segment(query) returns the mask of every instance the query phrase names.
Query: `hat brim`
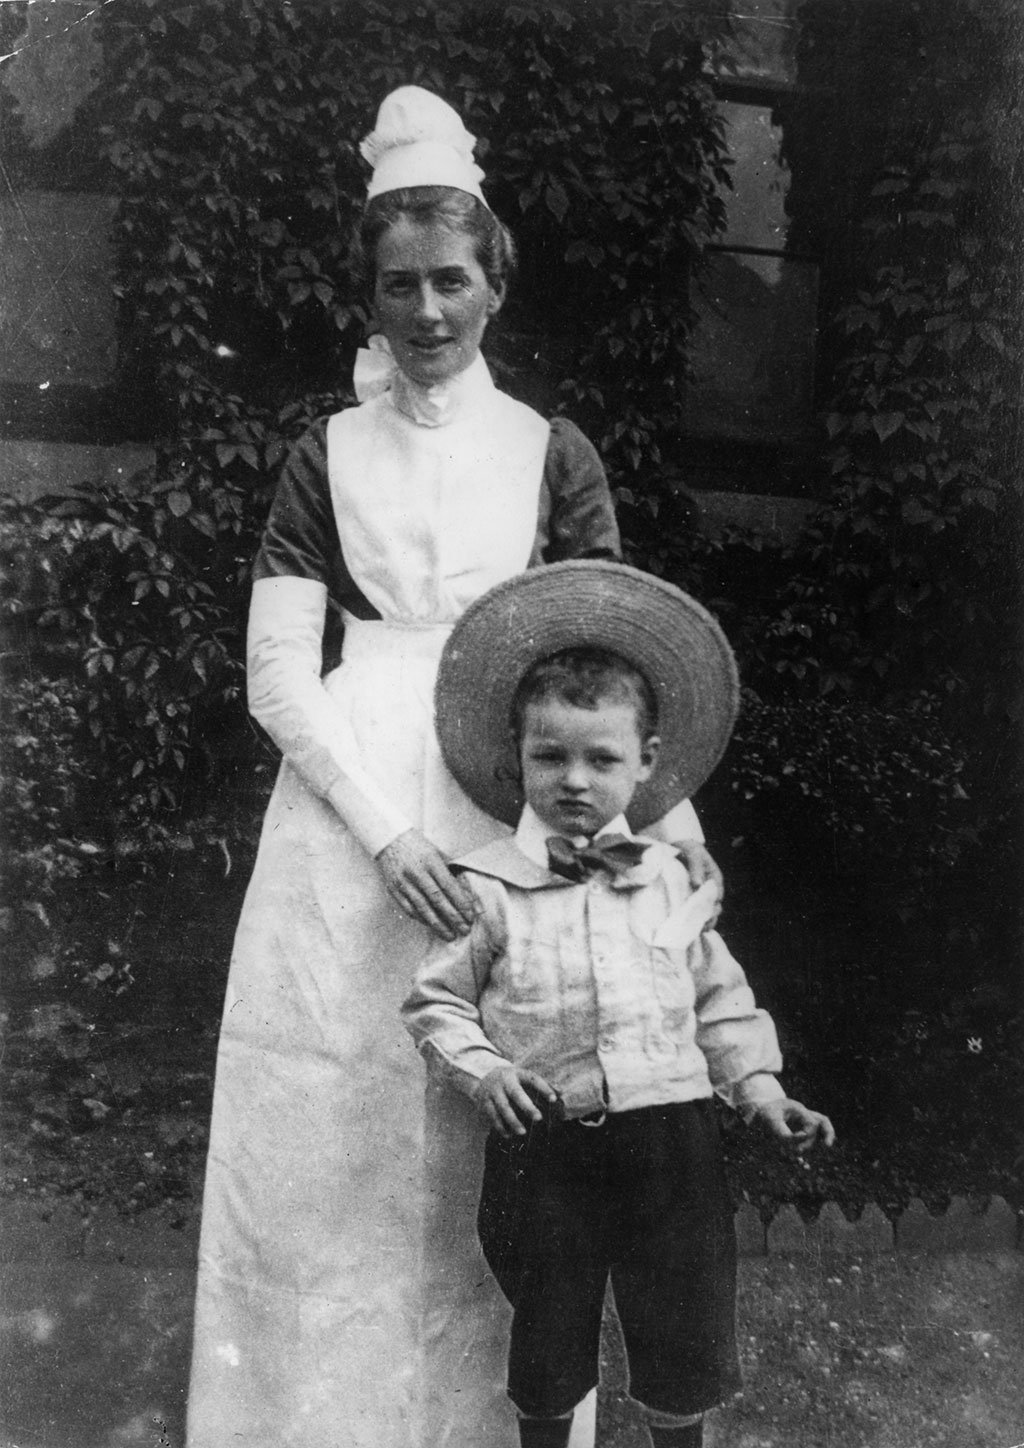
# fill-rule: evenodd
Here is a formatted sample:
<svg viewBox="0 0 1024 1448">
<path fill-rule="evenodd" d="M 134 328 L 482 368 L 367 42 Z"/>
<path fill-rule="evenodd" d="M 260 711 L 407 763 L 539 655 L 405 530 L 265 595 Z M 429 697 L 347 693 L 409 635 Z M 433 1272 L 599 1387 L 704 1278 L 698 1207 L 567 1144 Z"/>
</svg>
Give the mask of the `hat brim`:
<svg viewBox="0 0 1024 1448">
<path fill-rule="evenodd" d="M 661 744 L 652 778 L 639 786 L 628 814 L 633 828 L 642 829 L 699 789 L 719 763 L 732 731 L 739 706 L 739 681 L 733 653 L 719 625 L 701 604 L 669 583 L 623 564 L 577 559 L 538 568 L 501 583 L 466 608 L 444 647 L 435 688 L 435 720 L 444 761 L 465 792 L 487 813 L 508 824 L 516 823 L 524 803 L 510 721 L 513 696 L 525 672 L 540 659 L 571 647 L 600 647 L 617 653 L 640 670 L 656 693 Z"/>
</svg>

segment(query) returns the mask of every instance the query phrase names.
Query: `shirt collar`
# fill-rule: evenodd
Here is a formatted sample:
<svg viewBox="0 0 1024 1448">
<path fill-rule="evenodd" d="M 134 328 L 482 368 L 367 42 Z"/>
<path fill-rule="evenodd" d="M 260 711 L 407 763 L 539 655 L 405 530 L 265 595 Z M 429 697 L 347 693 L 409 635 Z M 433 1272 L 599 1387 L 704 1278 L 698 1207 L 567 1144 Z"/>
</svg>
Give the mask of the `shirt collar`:
<svg viewBox="0 0 1024 1448">
<path fill-rule="evenodd" d="M 572 888 L 575 883 L 548 870 L 547 839 L 554 833 L 527 804 L 522 812 L 515 835 L 503 837 L 452 862 L 453 870 L 469 869 L 524 889 Z M 612 889 L 632 889 L 652 883 L 675 857 L 675 852 L 665 844 L 644 839 L 648 847 L 640 864 L 609 881 Z M 624 817 L 620 815 L 602 828 L 597 834 L 617 833 L 629 838 L 636 838 Z"/>
<path fill-rule="evenodd" d="M 490 372 L 479 351 L 467 369 L 444 382 L 426 388 L 412 380 L 396 367 L 386 396 L 395 409 L 417 425 L 436 428 L 450 424 L 468 411 L 472 411 L 494 391 L 494 385 Z"/>
<path fill-rule="evenodd" d="M 548 862 L 547 839 L 557 832 L 543 822 L 528 803 L 524 808 L 515 835 L 516 846 L 531 860 L 546 869 Z M 634 838 L 624 814 L 606 823 L 596 836 L 612 833 L 620 834 L 628 838 Z M 586 837 L 574 837 L 577 842 L 583 841 Z"/>
</svg>

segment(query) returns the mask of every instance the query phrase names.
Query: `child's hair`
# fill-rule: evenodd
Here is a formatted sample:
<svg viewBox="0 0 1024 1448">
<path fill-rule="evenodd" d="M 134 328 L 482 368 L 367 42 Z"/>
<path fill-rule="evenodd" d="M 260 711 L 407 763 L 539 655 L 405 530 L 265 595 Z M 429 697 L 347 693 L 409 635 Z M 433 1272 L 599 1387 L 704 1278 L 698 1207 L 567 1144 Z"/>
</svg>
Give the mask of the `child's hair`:
<svg viewBox="0 0 1024 1448">
<path fill-rule="evenodd" d="M 475 196 L 455 188 L 437 185 L 395 189 L 371 198 L 366 205 L 352 252 L 352 266 L 366 290 L 372 292 L 376 279 L 377 244 L 390 227 L 403 218 L 420 225 L 438 222 L 457 234 L 464 234 L 472 238 L 476 258 L 492 288 L 499 293 L 505 287 L 515 267 L 516 251 L 512 236 L 502 222 Z"/>
<path fill-rule="evenodd" d="M 510 721 L 517 745 L 521 741 L 526 708 L 530 704 L 552 699 L 577 707 L 595 710 L 608 702 L 628 704 L 634 708 L 640 739 L 645 740 L 657 732 L 658 722 L 657 700 L 653 689 L 643 673 L 621 656 L 610 650 L 596 647 L 573 647 L 543 658 L 532 665 L 520 680 L 512 700 Z"/>
</svg>

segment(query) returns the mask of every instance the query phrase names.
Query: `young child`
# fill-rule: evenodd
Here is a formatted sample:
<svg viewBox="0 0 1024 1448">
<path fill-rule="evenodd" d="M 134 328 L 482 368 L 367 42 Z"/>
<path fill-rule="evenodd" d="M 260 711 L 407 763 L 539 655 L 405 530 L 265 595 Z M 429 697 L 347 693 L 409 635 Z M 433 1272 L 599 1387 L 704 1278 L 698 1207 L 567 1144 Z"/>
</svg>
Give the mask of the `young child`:
<svg viewBox="0 0 1024 1448">
<path fill-rule="evenodd" d="M 835 1139 L 829 1120 L 785 1096 L 774 1075 L 782 1067 L 774 1028 L 710 921 L 717 907 L 718 885 L 693 886 L 670 846 L 632 836 L 627 813 L 645 823 L 701 781 L 723 751 L 735 716 L 737 682 L 728 646 L 711 617 L 678 590 L 620 565 L 573 562 L 513 580 L 480 601 L 456 628 L 438 682 L 438 729 L 447 760 L 479 802 L 506 819 L 519 800 L 514 771 L 500 764 L 509 725 L 519 759 L 523 805 L 515 834 L 459 862 L 481 905 L 470 936 L 433 948 L 403 1009 L 406 1024 L 428 1062 L 474 1100 L 490 1129 L 478 1221 L 483 1254 L 513 1309 L 507 1390 L 518 1411 L 522 1448 L 564 1448 L 575 1406 L 597 1382 L 602 1304 L 609 1275 L 627 1351 L 632 1396 L 642 1405 L 654 1448 L 699 1448 L 703 1413 L 740 1389 L 734 1334 L 735 1240 L 712 1102 L 713 1093 L 802 1152 Z"/>
</svg>

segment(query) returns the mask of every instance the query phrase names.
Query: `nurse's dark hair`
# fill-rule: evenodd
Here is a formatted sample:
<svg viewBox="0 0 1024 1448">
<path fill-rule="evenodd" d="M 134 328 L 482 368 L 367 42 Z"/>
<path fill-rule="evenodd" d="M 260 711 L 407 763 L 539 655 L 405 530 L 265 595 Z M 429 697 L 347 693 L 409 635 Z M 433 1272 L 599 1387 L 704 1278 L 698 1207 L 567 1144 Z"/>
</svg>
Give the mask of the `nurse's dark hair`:
<svg viewBox="0 0 1024 1448">
<path fill-rule="evenodd" d="M 610 650 L 596 647 L 573 647 L 545 657 L 532 664 L 516 687 L 510 710 L 510 722 L 517 745 L 521 741 L 526 708 L 531 704 L 555 700 L 580 708 L 595 710 L 608 703 L 624 704 L 634 708 L 640 737 L 643 742 L 658 731 L 658 706 L 655 692 L 645 675 L 625 658 Z"/>
<path fill-rule="evenodd" d="M 351 260 L 354 272 L 367 292 L 372 292 L 375 284 L 377 247 L 382 237 L 395 223 L 404 218 L 418 224 L 441 223 L 453 232 L 471 237 L 476 258 L 492 288 L 500 293 L 507 285 L 516 264 L 516 248 L 511 234 L 501 221 L 476 197 L 465 191 L 443 186 L 425 186 L 397 189 L 374 197 L 367 202 L 354 243 Z"/>
</svg>

